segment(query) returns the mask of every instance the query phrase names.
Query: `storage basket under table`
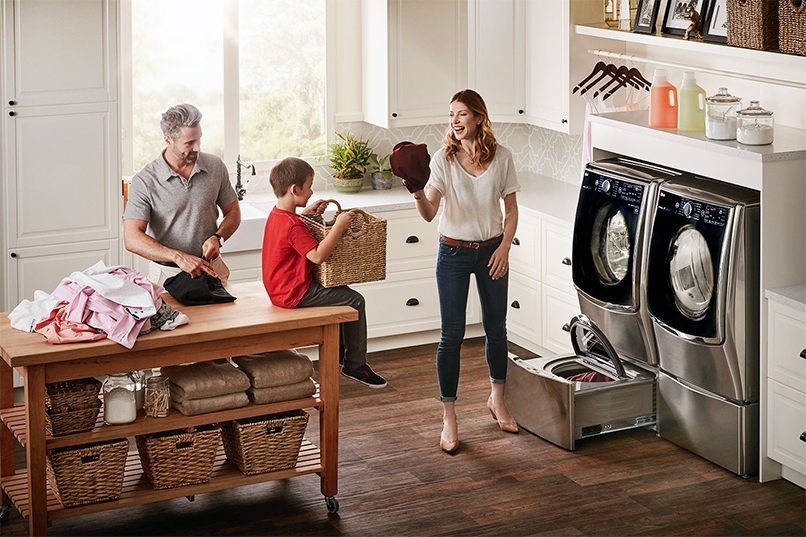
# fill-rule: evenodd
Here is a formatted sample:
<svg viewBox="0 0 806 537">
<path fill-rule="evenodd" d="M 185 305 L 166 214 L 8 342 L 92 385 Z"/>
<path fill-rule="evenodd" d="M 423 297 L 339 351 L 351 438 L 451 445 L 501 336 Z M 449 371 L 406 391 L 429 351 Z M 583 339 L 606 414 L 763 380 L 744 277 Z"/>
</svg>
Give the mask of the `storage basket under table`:
<svg viewBox="0 0 806 537">
<path fill-rule="evenodd" d="M 65 507 L 69 507 L 118 499 L 121 494 L 129 443 L 127 438 L 93 444 L 53 449 L 47 458 L 47 475 L 50 486 L 55 496 Z"/>
<path fill-rule="evenodd" d="M 355 213 L 350 226 L 339 239 L 335 248 L 327 260 L 318 265 L 314 265 L 314 277 L 323 286 L 327 288 L 353 284 L 384 280 L 386 276 L 386 251 L 387 221 L 359 209 L 351 209 Z M 315 239 L 320 242 L 331 232 L 336 217 L 326 222 L 321 215 L 299 215 L 307 225 Z M 338 207 L 336 216 L 350 209 L 343 210 L 337 200 L 325 200 L 326 204 L 333 203 Z"/>
<path fill-rule="evenodd" d="M 292 468 L 296 465 L 301 445 L 308 422 L 309 415 L 302 410 L 287 412 L 231 421 L 221 424 L 223 442 L 227 459 L 246 475 L 250 475 Z"/>
<path fill-rule="evenodd" d="M 193 432 L 178 430 L 135 436 L 136 443 L 143 470 L 155 490 L 164 489 L 206 482 L 210 480 L 221 433 L 216 425 L 196 427 Z"/>
<path fill-rule="evenodd" d="M 58 436 L 91 430 L 95 427 L 102 403 L 98 396 L 102 384 L 93 377 L 46 384 L 45 398 L 46 408 L 46 432 L 51 436 Z"/>
<path fill-rule="evenodd" d="M 727 43 L 734 46 L 760 50 L 773 50 L 778 49 L 779 28 L 778 23 L 778 0 L 727 0 Z"/>
<path fill-rule="evenodd" d="M 802 0 L 779 0 L 779 47 L 782 52 L 793 54 L 806 55 L 806 1 Z"/>
</svg>

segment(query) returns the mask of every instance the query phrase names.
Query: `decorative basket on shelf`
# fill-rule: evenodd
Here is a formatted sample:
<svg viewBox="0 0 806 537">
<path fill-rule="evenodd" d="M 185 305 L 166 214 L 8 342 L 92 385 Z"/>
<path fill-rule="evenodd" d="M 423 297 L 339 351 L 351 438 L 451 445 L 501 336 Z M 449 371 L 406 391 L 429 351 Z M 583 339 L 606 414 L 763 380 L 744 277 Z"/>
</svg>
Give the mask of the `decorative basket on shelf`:
<svg viewBox="0 0 806 537">
<path fill-rule="evenodd" d="M 179 487 L 192 484 L 204 483 L 210 480 L 221 433 L 216 425 L 196 427 L 193 432 L 178 430 L 135 436 L 137 448 L 144 472 L 155 490 Z"/>
<path fill-rule="evenodd" d="M 121 496 L 126 460 L 130 441 L 124 438 L 93 444 L 53 449 L 46 459 L 48 481 L 55 496 L 65 507 L 69 507 L 117 499 Z"/>
<path fill-rule="evenodd" d="M 359 209 L 352 209 L 354 216 L 350 226 L 339 239 L 335 248 L 326 261 L 319 265 L 314 265 L 314 276 L 319 283 L 326 288 L 352 284 L 384 280 L 386 276 L 386 251 L 387 221 Z M 338 209 L 333 219 L 325 222 L 321 215 L 300 215 L 310 230 L 314 238 L 320 242 L 330 233 L 338 215 L 350 209 L 343 210 L 336 200 L 325 200 L 326 204 L 334 203 Z"/>
<path fill-rule="evenodd" d="M 222 438 L 227 459 L 246 475 L 250 475 L 293 468 L 296 464 L 309 417 L 307 413 L 301 410 L 261 416 L 222 423 Z"/>
<path fill-rule="evenodd" d="M 781 51 L 786 53 L 802 55 L 806 55 L 806 1 L 802 0 L 779 0 L 779 46 Z"/>
<path fill-rule="evenodd" d="M 734 46 L 760 50 L 773 50 L 778 49 L 779 28 L 778 23 L 778 0 L 727 0 L 727 43 Z"/>
<path fill-rule="evenodd" d="M 102 405 L 102 401 L 96 397 L 94 402 L 88 403 L 83 408 L 77 407 L 70 410 L 60 412 L 49 409 L 46 410 L 46 431 L 48 435 L 55 437 L 64 435 L 92 430 L 95 426 Z"/>
<path fill-rule="evenodd" d="M 102 403 L 98 396 L 102 383 L 93 378 L 86 378 L 46 384 L 45 398 L 46 408 L 46 432 L 51 436 L 58 436 L 91 430 L 95 427 Z"/>
</svg>

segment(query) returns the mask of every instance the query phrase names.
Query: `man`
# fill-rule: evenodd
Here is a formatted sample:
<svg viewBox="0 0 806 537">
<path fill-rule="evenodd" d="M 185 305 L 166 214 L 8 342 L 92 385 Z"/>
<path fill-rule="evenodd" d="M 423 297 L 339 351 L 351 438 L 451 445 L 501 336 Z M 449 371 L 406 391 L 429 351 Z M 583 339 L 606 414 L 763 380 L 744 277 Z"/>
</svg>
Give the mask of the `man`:
<svg viewBox="0 0 806 537">
<path fill-rule="evenodd" d="M 202 132 L 200 125 L 202 114 L 194 105 L 182 104 L 170 108 L 163 114 L 160 124 L 167 145 L 161 154 L 134 177 L 130 186 L 123 226 L 126 250 L 150 260 L 148 279 L 160 285 L 169 277 L 184 271 L 196 277 L 206 273 L 219 278 L 225 285 L 230 272 L 219 256 L 219 248 L 238 228 L 241 218 L 239 204 L 225 164 L 218 156 L 200 152 Z M 219 206 L 223 215 L 221 223 L 217 223 Z"/>
</svg>

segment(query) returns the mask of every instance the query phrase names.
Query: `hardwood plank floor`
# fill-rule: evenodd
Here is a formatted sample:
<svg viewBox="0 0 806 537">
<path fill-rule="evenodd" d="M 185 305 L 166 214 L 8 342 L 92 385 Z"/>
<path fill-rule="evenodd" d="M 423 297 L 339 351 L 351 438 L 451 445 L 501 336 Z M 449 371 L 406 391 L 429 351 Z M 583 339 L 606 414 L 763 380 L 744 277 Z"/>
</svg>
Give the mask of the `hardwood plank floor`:
<svg viewBox="0 0 806 537">
<path fill-rule="evenodd" d="M 435 344 L 370 354 L 369 363 L 390 382 L 386 389 L 373 390 L 341 377 L 339 514 L 328 515 L 316 475 L 201 495 L 193 502 L 180 499 L 57 521 L 49 529 L 52 535 L 340 535 L 356 536 L 503 535 L 777 535 L 806 536 L 806 491 L 784 480 L 761 484 L 754 478 L 744 480 L 643 429 L 614 433 L 578 442 L 577 451 L 568 452 L 524 431 L 517 435 L 502 433 L 485 408 L 489 387 L 482 338 L 465 342 L 457 408 L 462 446 L 456 455 L 446 455 L 438 448 L 441 415 L 434 362 Z M 0 529 L 2 536 L 28 535 L 27 524 L 14 509 Z M 318 439 L 318 420 L 312 415 L 306 436 L 316 443 Z M 512 351 L 525 357 L 528 353 L 513 345 Z"/>
</svg>

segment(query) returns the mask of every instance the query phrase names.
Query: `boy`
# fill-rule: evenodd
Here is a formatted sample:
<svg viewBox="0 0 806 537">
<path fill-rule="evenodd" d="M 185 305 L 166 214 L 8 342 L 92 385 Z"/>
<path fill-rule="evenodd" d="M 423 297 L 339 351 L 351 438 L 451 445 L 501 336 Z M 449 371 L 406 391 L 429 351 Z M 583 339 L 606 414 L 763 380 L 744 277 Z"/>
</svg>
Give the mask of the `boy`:
<svg viewBox="0 0 806 537">
<path fill-rule="evenodd" d="M 313 279 L 312 273 L 313 263 L 320 264 L 330 256 L 342 232 L 349 227 L 352 219 L 352 212 L 341 213 L 337 218 L 330 233 L 319 243 L 296 213 L 297 207 L 305 207 L 301 214 L 322 213 L 327 205 L 320 200 L 306 206 L 312 194 L 314 171 L 310 165 L 299 158 L 290 157 L 282 160 L 270 170 L 270 183 L 278 201 L 268 217 L 264 232 L 262 255 L 262 276 L 265 289 L 274 305 L 287 308 L 346 305 L 358 310 L 359 320 L 341 324 L 340 359 L 343 363 L 342 375 L 373 388 L 384 388 L 387 382 L 374 372 L 366 362 L 367 331 L 364 299 L 362 295 L 346 286 L 325 288 Z"/>
</svg>

